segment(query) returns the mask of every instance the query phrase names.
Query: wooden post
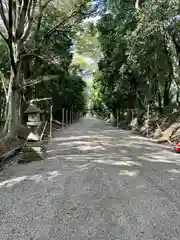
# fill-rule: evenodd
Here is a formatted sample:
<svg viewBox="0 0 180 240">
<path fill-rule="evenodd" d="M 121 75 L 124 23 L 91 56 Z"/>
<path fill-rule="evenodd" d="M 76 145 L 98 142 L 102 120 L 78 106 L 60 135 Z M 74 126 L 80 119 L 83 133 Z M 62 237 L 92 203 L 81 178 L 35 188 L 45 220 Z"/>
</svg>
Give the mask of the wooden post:
<svg viewBox="0 0 180 240">
<path fill-rule="evenodd" d="M 132 109 L 132 122 L 134 118 L 134 109 Z"/>
<path fill-rule="evenodd" d="M 62 132 L 64 128 L 64 121 L 65 123 L 64 118 L 65 116 L 64 111 L 64 107 L 62 110 Z"/>
<path fill-rule="evenodd" d="M 149 136 L 149 106 L 148 104 L 147 115 L 147 139 Z"/>
<path fill-rule="evenodd" d="M 72 119 L 71 118 L 72 118 L 71 114 L 71 110 L 70 109 L 70 125 L 72 123 Z"/>
<path fill-rule="evenodd" d="M 52 119 L 53 121 L 52 113 L 53 105 L 51 105 L 50 108 L 50 140 L 52 137 Z"/>
<path fill-rule="evenodd" d="M 66 109 L 66 125 L 68 125 L 68 109 Z"/>
<path fill-rule="evenodd" d="M 133 132 L 134 129 L 133 128 L 134 126 L 133 125 L 134 113 L 134 109 L 131 109 L 131 131 Z"/>
<path fill-rule="evenodd" d="M 41 141 L 42 139 L 44 134 L 48 121 L 46 121 L 42 132 L 40 138 Z"/>
<path fill-rule="evenodd" d="M 73 122 L 73 105 L 72 107 L 72 124 Z"/>
<path fill-rule="evenodd" d="M 117 108 L 117 129 L 119 125 L 119 112 Z"/>
</svg>

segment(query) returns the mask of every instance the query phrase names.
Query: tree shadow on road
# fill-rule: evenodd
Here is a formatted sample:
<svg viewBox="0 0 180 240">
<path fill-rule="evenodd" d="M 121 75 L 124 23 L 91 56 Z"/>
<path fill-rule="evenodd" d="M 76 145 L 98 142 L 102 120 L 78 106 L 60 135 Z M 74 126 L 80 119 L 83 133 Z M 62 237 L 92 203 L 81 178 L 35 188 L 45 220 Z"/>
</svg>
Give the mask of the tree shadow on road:
<svg viewBox="0 0 180 240">
<path fill-rule="evenodd" d="M 178 183 L 180 179 L 180 156 L 172 151 L 169 146 L 160 145 L 138 136 L 134 135 L 127 131 L 118 131 L 114 129 L 106 131 L 102 131 L 99 135 L 95 133 L 90 135 L 86 134 L 83 136 L 71 136 L 71 139 L 66 138 L 57 140 L 51 153 L 49 153 L 49 159 L 59 161 L 68 161 L 74 171 L 83 173 L 83 167 L 97 167 L 108 173 L 109 176 L 125 176 L 128 181 L 136 181 L 133 179 L 140 177 L 150 184 L 152 183 L 160 188 L 164 186 L 172 192 L 172 188 L 176 193 L 176 195 L 180 197 L 180 193 Z"/>
<path fill-rule="evenodd" d="M 151 180 L 157 185 L 156 181 L 161 184 L 166 184 L 170 188 L 176 189 L 179 195 L 179 188 L 177 183 L 180 179 L 180 162 L 179 155 L 171 152 L 169 148 L 156 144 L 136 135 L 132 135 L 129 131 L 111 129 L 109 130 L 84 132 L 84 135 L 72 132 L 70 138 L 68 134 L 61 137 L 53 138 L 47 149 L 47 158 L 43 161 L 31 163 L 21 166 L 11 166 L 6 172 L 2 172 L 0 185 L 3 186 L 8 185 L 7 179 L 18 178 L 18 181 L 13 181 L 19 183 L 28 179 L 32 181 L 37 181 L 38 177 L 47 181 L 48 177 L 41 177 L 47 174 L 45 173 L 57 171 L 62 173 L 67 171 L 67 174 L 83 174 L 83 171 L 88 171 L 89 169 L 96 168 L 100 169 L 110 176 L 122 179 L 123 175 L 127 181 L 135 181 L 135 179 L 140 177 L 147 180 L 147 175 L 151 176 Z"/>
<path fill-rule="evenodd" d="M 127 226 L 130 229 L 134 226 L 131 220 L 133 218 L 135 222 L 137 235 L 150 230 L 146 229 L 147 225 L 144 219 L 152 219 L 152 222 L 158 224 L 160 220 L 164 218 L 163 212 L 165 203 L 168 208 L 180 208 L 179 204 L 180 192 L 179 188 L 180 176 L 180 164 L 179 155 L 171 152 L 169 148 L 156 144 L 138 136 L 132 135 L 130 132 L 113 129 L 112 130 L 97 132 L 96 131 L 77 135 L 73 132 L 62 137 L 57 137 L 52 140 L 47 148 L 47 158 L 41 161 L 33 162 L 23 165 L 13 165 L 7 170 L 2 172 L 0 178 L 0 193 L 3 193 L 2 201 L 6 202 L 6 196 L 8 196 L 8 202 L 12 207 L 15 201 L 15 208 L 21 198 L 23 204 L 21 205 L 22 211 L 26 213 L 26 206 L 30 208 L 37 207 L 42 198 L 46 200 L 46 205 L 43 201 L 42 205 L 47 208 L 54 204 L 57 212 L 53 213 L 52 220 L 57 216 L 61 218 L 62 223 L 66 222 L 66 217 L 71 216 L 70 223 L 74 220 L 75 222 L 79 221 L 77 225 L 77 229 L 82 226 L 86 229 L 83 224 L 91 224 L 90 218 L 95 219 L 92 223 L 98 226 L 92 225 L 93 231 L 100 226 L 96 217 L 98 212 L 102 220 L 106 219 L 106 214 L 109 215 L 110 222 L 106 227 L 111 224 L 114 218 L 114 223 L 117 228 L 122 227 L 127 231 Z M 65 228 L 61 226 L 58 218 L 56 227 L 59 227 L 61 232 Z M 153 234 L 159 233 L 159 228 L 155 229 L 152 227 Z M 42 191 L 42 197 L 38 192 Z M 53 228 L 51 232 L 56 232 Z M 87 230 L 87 235 L 91 234 Z M 86 214 L 87 207 L 89 212 Z M 5 216 L 6 211 L 2 212 Z M 169 219 L 167 215 L 165 220 Z M 126 220 L 125 224 L 122 219 Z M 140 239 L 139 235 L 135 236 Z"/>
</svg>

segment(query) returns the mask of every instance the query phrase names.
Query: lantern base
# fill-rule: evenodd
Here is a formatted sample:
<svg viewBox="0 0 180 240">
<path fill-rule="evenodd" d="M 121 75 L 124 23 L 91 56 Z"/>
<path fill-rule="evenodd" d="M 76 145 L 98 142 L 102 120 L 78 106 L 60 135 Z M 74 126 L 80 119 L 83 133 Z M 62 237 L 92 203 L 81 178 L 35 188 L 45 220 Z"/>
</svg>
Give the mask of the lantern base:
<svg viewBox="0 0 180 240">
<path fill-rule="evenodd" d="M 20 156 L 18 160 L 18 163 L 24 163 L 28 162 L 35 161 L 43 160 L 46 156 L 45 148 L 44 147 L 40 141 L 36 141 L 38 142 L 27 142 L 22 150 L 22 153 L 21 151 Z"/>
</svg>

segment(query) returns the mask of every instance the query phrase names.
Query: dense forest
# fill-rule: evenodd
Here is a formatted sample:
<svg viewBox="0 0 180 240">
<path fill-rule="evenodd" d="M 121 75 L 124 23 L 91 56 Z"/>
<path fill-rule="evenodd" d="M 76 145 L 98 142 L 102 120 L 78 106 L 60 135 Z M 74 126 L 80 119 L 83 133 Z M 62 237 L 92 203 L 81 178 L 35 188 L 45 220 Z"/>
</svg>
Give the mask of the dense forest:
<svg viewBox="0 0 180 240">
<path fill-rule="evenodd" d="M 41 101 L 41 107 L 45 112 L 49 112 L 49 106 L 53 104 L 53 113 L 56 118 L 61 118 L 62 108 L 70 110 L 73 109 L 73 113 L 76 114 L 84 109 L 85 101 L 85 97 L 84 93 L 86 85 L 79 73 L 79 66 L 72 63 L 75 34 L 78 30 L 78 24 L 92 12 L 91 3 L 87 1 L 75 0 L 76 1 L 32 0 L 23 1 L 16 0 L 0 1 L 0 16 L 1 20 L 0 37 L 0 73 L 1 77 L 0 84 L 0 117 L 2 129 L 5 135 L 13 136 L 17 126 L 24 123 L 24 111 L 29 103 L 33 99 L 52 99 L 45 101 Z"/>
<path fill-rule="evenodd" d="M 82 112 L 86 104 L 87 97 L 91 91 L 91 107 L 100 115 L 108 118 L 112 116 L 120 122 L 129 122 L 136 118 L 139 125 L 146 120 L 153 119 L 156 123 L 165 116 L 169 119 L 173 115 L 176 119 L 178 113 L 180 92 L 179 83 L 180 67 L 179 63 L 180 49 L 179 39 L 180 17 L 180 4 L 178 0 L 168 0 L 150 1 L 138 0 L 134 1 L 122 0 L 112 0 L 88 1 L 77 0 L 73 1 L 31 0 L 24 1 L 12 0 L 0 2 L 0 15 L 1 21 L 0 36 L 0 73 L 1 77 L 0 86 L 0 119 L 3 133 L 7 135 L 13 135 L 17 125 L 24 124 L 24 111 L 32 99 L 52 99 L 40 102 L 43 109 L 48 112 L 49 106 L 53 104 L 53 116 L 61 120 L 62 108 L 73 110 L 74 115 Z M 88 95 L 86 91 L 86 84 L 82 77 L 84 75 L 93 77 L 93 85 Z M 97 22 L 89 21 L 84 24 L 83 20 L 97 18 Z"/>
<path fill-rule="evenodd" d="M 138 0 L 134 1 L 122 0 L 110 0 L 103 4 L 103 12 L 100 19 L 96 25 L 99 43 L 103 56 L 98 64 L 98 70 L 94 72 L 93 108 L 100 114 L 107 117 L 111 114 L 117 119 L 129 121 L 136 116 L 139 124 L 148 117 L 154 117 L 156 122 L 163 116 L 171 116 L 173 112 L 177 112 L 179 107 L 179 97 L 180 91 L 179 87 L 180 71 L 179 59 L 180 53 L 180 38 L 179 34 L 180 28 L 180 2 L 177 0 L 168 0 L 150 1 Z"/>
</svg>

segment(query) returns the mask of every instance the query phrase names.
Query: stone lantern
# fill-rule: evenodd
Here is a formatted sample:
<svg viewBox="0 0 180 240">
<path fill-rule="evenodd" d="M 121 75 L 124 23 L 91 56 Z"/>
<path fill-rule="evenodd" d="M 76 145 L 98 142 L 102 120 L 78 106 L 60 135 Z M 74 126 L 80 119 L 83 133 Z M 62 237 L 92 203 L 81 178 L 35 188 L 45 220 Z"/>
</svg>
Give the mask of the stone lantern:
<svg viewBox="0 0 180 240">
<path fill-rule="evenodd" d="M 30 126 L 34 126 L 38 127 L 41 123 L 40 116 L 41 110 L 33 104 L 30 104 L 26 111 L 25 112 L 28 116 L 28 120 L 27 125 Z"/>
<path fill-rule="evenodd" d="M 43 159 L 45 156 L 45 150 L 44 148 L 38 132 L 38 128 L 40 127 L 41 123 L 40 117 L 41 111 L 40 109 L 33 104 L 30 104 L 26 111 L 25 112 L 28 116 L 28 120 L 27 125 L 30 130 L 30 132 L 28 136 L 25 144 L 20 155 L 19 162 L 18 160 L 19 163 L 24 162 L 28 162 Z"/>
</svg>

